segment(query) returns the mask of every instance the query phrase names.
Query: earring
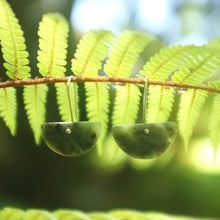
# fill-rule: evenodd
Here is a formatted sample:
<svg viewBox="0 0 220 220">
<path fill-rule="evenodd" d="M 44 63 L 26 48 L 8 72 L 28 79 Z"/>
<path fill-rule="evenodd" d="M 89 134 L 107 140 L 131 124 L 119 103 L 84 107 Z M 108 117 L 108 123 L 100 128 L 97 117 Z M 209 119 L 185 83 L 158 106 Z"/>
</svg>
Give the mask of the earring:
<svg viewBox="0 0 220 220">
<path fill-rule="evenodd" d="M 118 125 L 112 127 L 112 131 L 114 139 L 120 148 L 131 157 L 143 159 L 148 159 L 160 156 L 174 141 L 176 136 L 177 131 L 177 127 L 175 122 L 150 123 L 146 123 L 145 112 L 146 114 L 146 109 L 147 87 L 147 77 L 146 79 L 144 88 L 143 101 L 143 123 L 130 125 Z"/>
<path fill-rule="evenodd" d="M 53 122 L 45 123 L 41 125 L 41 134 L 42 138 L 47 145 L 50 149 L 58 154 L 65 156 L 73 157 L 75 156 L 79 156 L 91 150 L 95 145 L 100 135 L 101 131 L 101 122 L 92 122 L 86 121 L 74 122 L 73 117 L 70 98 L 69 85 L 73 76 L 69 76 L 67 85 L 68 93 L 68 97 L 72 122 Z M 76 105 L 76 99 L 75 102 Z"/>
</svg>

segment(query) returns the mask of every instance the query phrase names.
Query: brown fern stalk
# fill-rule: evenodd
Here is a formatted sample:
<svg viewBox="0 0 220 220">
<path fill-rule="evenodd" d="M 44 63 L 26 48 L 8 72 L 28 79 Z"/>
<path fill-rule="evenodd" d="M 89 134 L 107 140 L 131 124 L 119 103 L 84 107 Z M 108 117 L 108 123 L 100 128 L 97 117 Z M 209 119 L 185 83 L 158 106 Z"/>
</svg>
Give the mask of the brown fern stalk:
<svg viewBox="0 0 220 220">
<path fill-rule="evenodd" d="M 39 78 L 23 80 L 14 80 L 2 82 L 0 82 L 0 88 L 13 87 L 21 87 L 25 85 L 47 84 L 52 84 L 56 83 L 67 82 L 69 77 L 67 75 L 66 77 L 47 78 L 47 77 L 43 78 Z M 74 76 L 76 77 L 72 77 L 72 82 L 112 82 L 117 83 L 121 85 L 128 83 L 139 84 L 145 84 L 145 79 L 139 78 L 114 77 L 103 76 L 93 77 L 88 77 Z M 166 81 L 148 80 L 148 84 L 151 85 L 158 85 L 163 86 L 166 88 L 174 87 L 180 89 L 178 90 L 196 89 L 205 90 L 210 92 L 219 93 L 220 93 L 220 90 L 203 84 L 195 86 L 196 85 L 182 84 L 171 81 Z"/>
</svg>

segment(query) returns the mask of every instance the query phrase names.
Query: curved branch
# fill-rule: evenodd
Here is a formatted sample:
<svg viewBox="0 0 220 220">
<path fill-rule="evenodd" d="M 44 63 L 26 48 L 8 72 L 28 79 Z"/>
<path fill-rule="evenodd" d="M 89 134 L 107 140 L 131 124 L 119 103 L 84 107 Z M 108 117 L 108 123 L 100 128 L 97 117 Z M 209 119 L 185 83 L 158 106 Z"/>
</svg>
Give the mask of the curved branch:
<svg viewBox="0 0 220 220">
<path fill-rule="evenodd" d="M 115 77 L 104 76 L 92 77 L 88 77 L 74 76 L 71 81 L 74 82 L 112 82 L 117 83 L 120 85 L 122 85 L 126 83 L 141 84 L 145 84 L 145 79 L 143 78 L 135 78 Z M 52 84 L 56 83 L 67 82 L 69 78 L 69 76 L 65 76 L 67 77 L 46 78 L 39 78 L 23 80 L 12 80 L 10 81 L 0 82 L 0 88 L 11 87 L 21 87 L 25 85 L 44 84 Z M 177 88 L 181 90 L 194 89 L 206 90 L 207 91 L 216 93 L 220 93 L 220 90 L 206 85 L 201 84 L 196 86 L 187 84 L 181 84 L 176 82 L 170 81 L 165 81 L 149 80 L 148 83 L 150 85 L 158 85 L 169 88 L 172 87 Z"/>
</svg>

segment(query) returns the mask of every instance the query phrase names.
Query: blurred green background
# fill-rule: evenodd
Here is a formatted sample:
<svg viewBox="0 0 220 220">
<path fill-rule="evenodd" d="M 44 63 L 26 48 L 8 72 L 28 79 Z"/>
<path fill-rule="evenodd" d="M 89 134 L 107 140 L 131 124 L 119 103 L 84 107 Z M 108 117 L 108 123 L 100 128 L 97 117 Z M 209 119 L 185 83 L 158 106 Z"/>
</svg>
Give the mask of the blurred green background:
<svg viewBox="0 0 220 220">
<path fill-rule="evenodd" d="M 128 159 L 123 164 L 108 160 L 104 157 L 97 160 L 94 151 L 78 158 L 67 158 L 59 156 L 49 150 L 43 142 L 39 147 L 35 145 L 32 133 L 30 129 L 22 103 L 22 88 L 17 88 L 18 96 L 18 131 L 16 136 L 12 137 L 1 118 L 0 123 L 0 208 L 7 206 L 23 208 L 39 208 L 50 209 L 65 208 L 87 210 L 107 210 L 115 208 L 130 208 L 134 209 L 163 211 L 168 213 L 201 216 L 220 217 L 220 158 L 217 157 L 217 163 L 213 164 L 213 152 L 208 141 L 207 126 L 209 118 L 211 100 L 207 101 L 190 143 L 190 149 L 186 154 L 183 148 L 181 138 L 177 137 L 175 144 L 160 158 L 155 160 L 141 161 Z M 38 48 L 38 39 L 37 34 L 38 24 L 43 14 L 49 12 L 61 12 L 71 23 L 71 30 L 69 40 L 68 61 L 72 58 L 79 38 L 90 29 L 103 27 L 118 34 L 124 29 L 129 29 L 147 31 L 159 37 L 164 45 L 180 43 L 185 44 L 192 43 L 198 45 L 220 36 L 220 1 L 214 0 L 189 0 L 185 1 L 165 0 L 74 0 L 23 0 L 15 1 L 9 1 L 23 28 L 31 61 L 32 77 L 38 76 L 36 65 L 36 55 Z M 60 121 L 55 98 L 55 89 L 50 85 L 47 106 L 47 121 Z M 7 80 L 4 68 L 0 64 L 0 76 L 3 80 Z M 82 105 L 81 119 L 86 119 L 85 110 Z M 156 44 L 152 51 L 158 51 Z M 1 55 L 0 57 L 0 63 L 4 63 Z"/>
</svg>

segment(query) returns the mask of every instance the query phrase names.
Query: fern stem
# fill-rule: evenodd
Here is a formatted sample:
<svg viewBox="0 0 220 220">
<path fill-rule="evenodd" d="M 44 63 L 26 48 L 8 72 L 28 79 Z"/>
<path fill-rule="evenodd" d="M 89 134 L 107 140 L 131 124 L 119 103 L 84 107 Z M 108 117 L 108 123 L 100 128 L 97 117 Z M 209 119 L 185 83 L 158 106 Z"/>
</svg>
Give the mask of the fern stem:
<svg viewBox="0 0 220 220">
<path fill-rule="evenodd" d="M 56 83 L 67 82 L 67 81 L 69 77 L 67 75 L 66 77 L 47 78 L 47 77 L 43 78 L 39 78 L 23 80 L 13 80 L 4 82 L 0 82 L 0 88 L 13 87 L 21 87 L 25 85 L 47 84 L 52 84 Z M 114 77 L 101 76 L 95 77 L 86 77 L 74 76 L 71 80 L 71 82 L 111 82 L 123 84 L 129 83 L 138 84 L 145 84 L 145 79 L 139 78 Z M 205 90 L 210 92 L 219 93 L 220 93 L 220 89 L 215 88 L 202 84 L 195 86 L 196 85 L 182 84 L 177 82 L 169 81 L 148 80 L 148 85 L 155 85 L 162 86 L 165 88 L 174 87 L 180 89 L 178 90 L 196 89 Z"/>
</svg>

